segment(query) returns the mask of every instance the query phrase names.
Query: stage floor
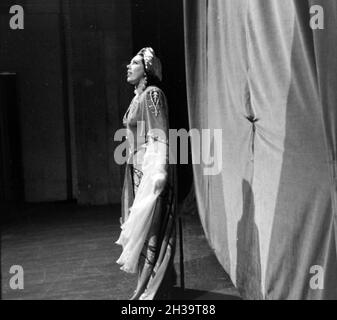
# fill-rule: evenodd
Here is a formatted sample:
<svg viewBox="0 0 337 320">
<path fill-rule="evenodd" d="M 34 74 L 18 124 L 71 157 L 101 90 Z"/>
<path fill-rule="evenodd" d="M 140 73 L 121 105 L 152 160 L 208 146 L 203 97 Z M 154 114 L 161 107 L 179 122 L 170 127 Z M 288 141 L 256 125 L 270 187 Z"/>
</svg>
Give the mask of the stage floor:
<svg viewBox="0 0 337 320">
<path fill-rule="evenodd" d="M 127 299 L 131 296 L 136 284 L 136 276 L 120 271 L 119 267 L 115 262 L 121 252 L 121 247 L 114 244 L 119 235 L 119 206 L 84 207 L 73 204 L 41 204 L 37 205 L 27 205 L 20 209 L 11 209 L 11 214 L 17 218 L 7 221 L 2 227 L 1 242 L 1 275 L 2 299 L 64 299 L 68 300 L 81 299 L 111 299 L 116 300 Z M 183 217 L 184 270 L 185 290 L 180 289 L 179 241 L 176 250 L 175 265 L 178 275 L 175 299 L 183 300 L 188 299 L 239 299 L 239 295 L 230 280 L 226 272 L 221 267 L 209 246 L 203 233 L 198 216 Z M 12 276 L 10 269 L 12 265 L 21 265 L 24 271 L 24 290 L 12 290 L 9 284 Z"/>
</svg>

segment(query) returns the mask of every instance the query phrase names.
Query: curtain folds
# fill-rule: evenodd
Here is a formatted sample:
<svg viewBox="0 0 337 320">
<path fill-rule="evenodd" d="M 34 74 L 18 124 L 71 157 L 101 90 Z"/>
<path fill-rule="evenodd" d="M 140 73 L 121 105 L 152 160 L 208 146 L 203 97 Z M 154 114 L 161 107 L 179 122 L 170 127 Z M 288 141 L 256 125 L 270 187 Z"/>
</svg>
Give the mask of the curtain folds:
<svg viewBox="0 0 337 320">
<path fill-rule="evenodd" d="M 335 0 L 211 0 L 184 0 L 186 67 L 190 129 L 222 129 L 222 141 L 216 141 L 212 137 L 211 152 L 215 150 L 215 144 L 220 144 L 222 152 L 220 173 L 215 175 L 205 175 L 205 164 L 194 164 L 195 189 L 201 221 L 208 240 L 218 259 L 244 297 L 251 299 L 337 299 L 337 103 L 337 4 Z M 310 7 L 318 4 L 324 9 L 324 30 L 311 30 L 310 25 Z M 197 149 L 192 143 L 192 157 L 197 157 Z"/>
</svg>

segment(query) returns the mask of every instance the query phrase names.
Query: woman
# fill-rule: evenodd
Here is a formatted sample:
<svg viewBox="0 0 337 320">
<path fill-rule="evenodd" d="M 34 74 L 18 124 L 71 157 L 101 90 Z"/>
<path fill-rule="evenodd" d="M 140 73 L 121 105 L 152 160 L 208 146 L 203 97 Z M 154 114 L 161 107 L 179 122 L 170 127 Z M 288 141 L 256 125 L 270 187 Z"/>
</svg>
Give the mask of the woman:
<svg viewBox="0 0 337 320">
<path fill-rule="evenodd" d="M 168 164 L 169 153 L 168 138 L 168 117 L 167 102 L 164 94 L 159 87 L 162 78 L 160 60 L 156 56 L 152 48 L 142 48 L 127 67 L 127 82 L 135 86 L 135 95 L 122 121 L 127 128 L 127 137 L 129 145 L 129 157 L 127 163 L 122 198 L 122 231 L 116 243 L 122 245 L 123 251 L 117 262 L 125 272 L 138 273 L 138 280 L 137 287 L 131 299 L 160 299 L 169 298 L 169 290 L 175 280 L 175 273 L 173 263 L 175 247 L 175 215 L 176 207 L 175 172 L 173 166 Z"/>
</svg>

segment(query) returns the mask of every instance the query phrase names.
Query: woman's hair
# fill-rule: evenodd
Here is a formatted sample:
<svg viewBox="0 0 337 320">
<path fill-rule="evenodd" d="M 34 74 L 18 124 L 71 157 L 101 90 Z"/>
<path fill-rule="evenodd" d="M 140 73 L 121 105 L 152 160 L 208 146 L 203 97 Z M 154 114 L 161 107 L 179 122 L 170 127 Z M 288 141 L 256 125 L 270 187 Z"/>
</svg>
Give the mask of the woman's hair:
<svg viewBox="0 0 337 320">
<path fill-rule="evenodd" d="M 146 71 L 145 67 L 144 60 L 142 60 L 143 62 L 145 72 L 147 79 L 147 86 L 155 86 L 160 88 L 161 84 L 161 81 L 156 77 L 150 73 Z"/>
<path fill-rule="evenodd" d="M 147 86 L 155 86 L 160 87 L 161 83 L 161 64 L 160 60 L 155 54 L 154 50 L 149 47 L 147 47 L 142 49 L 137 53 L 142 57 L 142 61 L 144 69 L 147 79 Z"/>
</svg>

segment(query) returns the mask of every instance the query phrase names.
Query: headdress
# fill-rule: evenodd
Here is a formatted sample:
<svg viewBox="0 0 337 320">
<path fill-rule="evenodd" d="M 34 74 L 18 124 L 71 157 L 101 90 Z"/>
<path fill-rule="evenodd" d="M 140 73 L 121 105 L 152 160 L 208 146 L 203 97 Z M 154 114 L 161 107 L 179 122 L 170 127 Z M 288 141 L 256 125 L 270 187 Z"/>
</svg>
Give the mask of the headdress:
<svg viewBox="0 0 337 320">
<path fill-rule="evenodd" d="M 145 47 L 139 51 L 137 55 L 141 55 L 143 57 L 144 61 L 145 69 L 146 73 L 150 74 L 154 77 L 158 79 L 160 82 L 162 79 L 162 68 L 160 59 L 156 56 L 154 50 L 150 47 Z"/>
</svg>

